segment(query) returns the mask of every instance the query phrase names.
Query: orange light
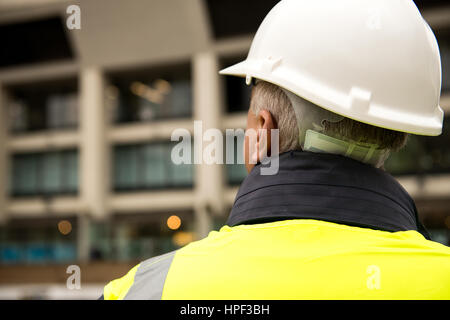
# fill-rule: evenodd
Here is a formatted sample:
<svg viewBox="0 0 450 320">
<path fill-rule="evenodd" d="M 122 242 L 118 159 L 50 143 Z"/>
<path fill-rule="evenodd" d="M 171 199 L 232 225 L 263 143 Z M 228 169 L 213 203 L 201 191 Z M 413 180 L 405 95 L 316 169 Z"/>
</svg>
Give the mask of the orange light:
<svg viewBox="0 0 450 320">
<path fill-rule="evenodd" d="M 177 246 L 181 247 L 186 245 L 194 240 L 194 234 L 191 232 L 186 232 L 180 231 L 176 233 L 175 233 L 173 237 L 172 238 L 173 243 Z"/>
<path fill-rule="evenodd" d="M 178 216 L 174 215 L 171 215 L 167 220 L 167 226 L 171 229 L 173 230 L 177 230 L 181 225 L 181 220 Z"/>
<path fill-rule="evenodd" d="M 72 226 L 70 222 L 66 220 L 63 220 L 58 223 L 58 229 L 60 233 L 64 235 L 68 235 L 71 231 L 72 230 Z"/>
</svg>

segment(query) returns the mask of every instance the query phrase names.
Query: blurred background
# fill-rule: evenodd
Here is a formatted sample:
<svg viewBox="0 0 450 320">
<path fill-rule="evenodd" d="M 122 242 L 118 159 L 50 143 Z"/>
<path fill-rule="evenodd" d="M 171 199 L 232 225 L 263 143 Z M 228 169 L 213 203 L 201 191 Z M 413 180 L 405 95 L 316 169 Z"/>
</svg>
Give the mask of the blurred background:
<svg viewBox="0 0 450 320">
<path fill-rule="evenodd" d="M 244 128 L 250 93 L 243 80 L 217 75 L 220 69 L 245 58 L 258 25 L 278 0 L 96 0 L 76 1 L 54 0 L 0 0 L 0 299 L 98 299 L 106 282 L 123 275 L 140 261 L 178 248 L 224 226 L 239 185 L 245 176 L 243 165 L 174 165 L 170 160 L 172 130 L 185 127 L 193 133 L 193 120 L 203 120 L 203 128 Z M 447 116 L 441 137 L 411 137 L 408 146 L 389 160 L 386 167 L 415 199 L 421 219 L 437 242 L 450 245 L 450 120 Z M 417 5 L 436 34 L 442 55 L 443 81 L 441 104 L 448 115 L 450 111 L 450 4 L 444 0 L 416 0 Z M 73 263 L 81 267 L 81 290 L 68 290 L 66 268 Z M 68 5 L 77 4 L 81 9 L 81 30 L 69 30 L 66 25 Z M 237 148 L 241 148 L 242 139 L 237 137 Z"/>
</svg>

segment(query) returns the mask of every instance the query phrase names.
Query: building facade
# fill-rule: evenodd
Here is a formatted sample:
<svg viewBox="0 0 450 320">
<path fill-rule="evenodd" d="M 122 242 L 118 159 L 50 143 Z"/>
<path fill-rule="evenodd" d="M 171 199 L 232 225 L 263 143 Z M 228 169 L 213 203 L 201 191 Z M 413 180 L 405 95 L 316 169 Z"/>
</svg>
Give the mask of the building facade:
<svg viewBox="0 0 450 320">
<path fill-rule="evenodd" d="M 239 185 L 245 176 L 243 165 L 175 165 L 170 159 L 175 142 L 170 139 L 175 129 L 184 128 L 192 134 L 194 143 L 203 140 L 203 136 L 194 136 L 194 120 L 201 120 L 203 130 L 214 127 L 223 130 L 245 128 L 250 92 L 243 80 L 220 77 L 218 71 L 223 67 L 245 58 L 257 27 L 266 13 L 277 1 L 134 0 L 130 2 L 117 0 L 76 1 L 48 0 L 30 1 L 23 0 L 0 3 L 0 41 L 4 41 L 0 62 L 0 242 L 0 284 L 26 283 L 20 272 L 27 272 L 26 266 L 39 266 L 43 275 L 47 266 L 76 264 L 105 266 L 90 270 L 86 282 L 99 283 L 118 275 L 140 260 L 170 251 L 205 236 L 225 223 Z M 448 244 L 450 239 L 450 122 L 447 116 L 441 137 L 411 137 L 407 148 L 391 157 L 386 167 L 416 200 L 420 217 L 437 241 Z M 442 108 L 450 113 L 450 9 L 443 1 L 417 1 L 418 6 L 436 34 L 441 50 L 443 71 Z M 66 24 L 68 18 L 67 7 L 73 4 L 80 6 L 81 29 L 69 30 Z M 35 282 L 61 282 L 62 274 L 42 281 L 37 273 Z M 237 135 L 235 149 L 241 148 L 242 135 Z"/>
</svg>

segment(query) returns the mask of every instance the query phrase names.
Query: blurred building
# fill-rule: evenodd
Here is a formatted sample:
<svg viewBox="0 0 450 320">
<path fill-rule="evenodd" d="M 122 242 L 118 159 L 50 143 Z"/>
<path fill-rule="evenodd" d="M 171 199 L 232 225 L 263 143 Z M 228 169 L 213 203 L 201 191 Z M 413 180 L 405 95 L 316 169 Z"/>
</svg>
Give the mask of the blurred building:
<svg viewBox="0 0 450 320">
<path fill-rule="evenodd" d="M 218 76 L 218 70 L 245 58 L 258 25 L 277 0 L 101 0 L 91 1 L 39 0 L 2 0 L 0 4 L 0 246 L 0 297 L 75 297 L 62 289 L 54 289 L 50 284 L 64 285 L 68 276 L 65 268 L 71 264 L 81 265 L 83 285 L 97 284 L 99 289 L 108 281 L 122 275 L 141 260 L 173 250 L 202 237 L 224 224 L 245 171 L 242 165 L 174 165 L 170 159 L 172 148 L 171 133 L 179 127 L 194 133 L 194 120 L 202 120 L 203 128 L 236 129 L 245 127 L 250 92 L 243 80 Z M 397 177 L 416 201 L 420 216 L 435 240 L 448 245 L 450 236 L 450 118 L 446 117 L 443 136 L 437 137 L 411 137 L 408 147 L 391 157 L 385 168 Z M 438 37 L 442 56 L 443 76 L 442 107 L 450 113 L 450 7 L 446 1 L 423 0 L 416 2 Z M 77 3 L 81 9 L 81 30 L 69 30 L 66 25 L 67 7 Z M 235 139 L 241 148 L 242 135 Z M 91 288 L 91 296 L 99 291 Z"/>
</svg>

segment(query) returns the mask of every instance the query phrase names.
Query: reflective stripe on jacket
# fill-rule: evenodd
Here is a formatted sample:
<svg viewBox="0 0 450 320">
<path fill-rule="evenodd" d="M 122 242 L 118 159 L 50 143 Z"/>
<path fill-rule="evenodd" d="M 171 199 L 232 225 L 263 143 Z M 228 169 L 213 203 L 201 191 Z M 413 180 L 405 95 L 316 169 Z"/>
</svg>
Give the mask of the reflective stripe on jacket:
<svg viewBox="0 0 450 320">
<path fill-rule="evenodd" d="M 380 170 L 344 157 L 304 152 L 290 152 L 280 156 L 280 168 L 277 176 L 263 176 L 259 174 L 260 166 L 255 167 L 241 186 L 226 226 L 209 234 L 206 238 L 164 255 L 146 260 L 135 267 L 124 277 L 110 282 L 104 289 L 104 299 L 450 299 L 450 248 L 426 239 L 428 234 L 418 220 L 414 203 L 404 189 L 388 174 Z"/>
</svg>

